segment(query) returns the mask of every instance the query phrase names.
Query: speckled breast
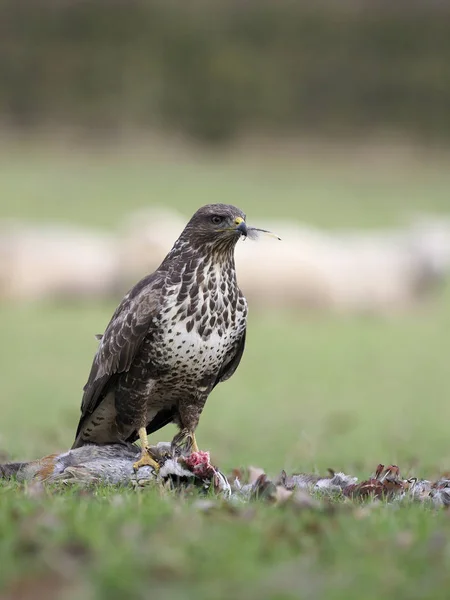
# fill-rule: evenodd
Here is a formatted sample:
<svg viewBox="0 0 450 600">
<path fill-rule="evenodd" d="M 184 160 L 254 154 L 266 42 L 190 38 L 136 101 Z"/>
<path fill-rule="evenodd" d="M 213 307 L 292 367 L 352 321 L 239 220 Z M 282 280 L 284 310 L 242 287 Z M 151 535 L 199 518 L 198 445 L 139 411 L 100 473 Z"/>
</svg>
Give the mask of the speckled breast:
<svg viewBox="0 0 450 600">
<path fill-rule="evenodd" d="M 192 282 L 190 286 L 173 286 L 173 291 L 168 285 L 166 305 L 156 323 L 154 341 L 150 350 L 152 363 L 159 368 L 172 373 L 176 371 L 184 376 L 190 375 L 200 379 L 207 373 L 212 374 L 218 372 L 224 361 L 225 356 L 234 349 L 246 326 L 247 302 L 238 289 L 234 275 L 220 272 L 215 267 L 207 271 L 200 285 Z"/>
</svg>

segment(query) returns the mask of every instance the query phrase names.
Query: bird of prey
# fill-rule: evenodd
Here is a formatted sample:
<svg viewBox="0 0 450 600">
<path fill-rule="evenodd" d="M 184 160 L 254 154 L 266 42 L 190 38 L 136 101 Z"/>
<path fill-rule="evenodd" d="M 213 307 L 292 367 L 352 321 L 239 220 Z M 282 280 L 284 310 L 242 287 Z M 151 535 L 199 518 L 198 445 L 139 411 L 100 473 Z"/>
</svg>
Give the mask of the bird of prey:
<svg viewBox="0 0 450 600">
<path fill-rule="evenodd" d="M 80 418 L 73 449 L 88 443 L 105 444 L 141 440 L 141 456 L 134 466 L 150 465 L 157 471 L 158 465 L 150 453 L 147 435 L 172 422 L 181 430 L 172 441 L 174 449 L 181 446 L 198 452 L 195 431 L 206 400 L 215 386 L 231 377 L 239 365 L 244 349 L 246 333 L 247 303 L 237 284 L 233 250 L 238 240 L 249 233 L 243 212 L 232 205 L 212 204 L 200 208 L 193 216 L 158 269 L 143 279 L 132 288 L 115 311 L 100 341 L 84 391 Z"/>
</svg>

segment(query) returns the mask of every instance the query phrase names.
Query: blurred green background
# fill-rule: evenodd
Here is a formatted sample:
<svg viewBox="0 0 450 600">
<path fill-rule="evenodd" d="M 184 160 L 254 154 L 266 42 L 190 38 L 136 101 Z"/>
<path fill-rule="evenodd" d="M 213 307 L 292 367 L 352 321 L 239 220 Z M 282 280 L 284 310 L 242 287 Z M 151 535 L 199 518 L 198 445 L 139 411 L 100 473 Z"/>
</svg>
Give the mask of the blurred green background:
<svg viewBox="0 0 450 600">
<path fill-rule="evenodd" d="M 255 462 L 273 470 L 281 468 L 310 469 L 318 468 L 369 469 L 378 462 L 421 463 L 425 469 L 445 467 L 450 458 L 448 443 L 448 327 L 450 319 L 449 295 L 444 285 L 422 304 L 388 316 L 356 314 L 341 315 L 302 308 L 251 307 L 247 349 L 242 365 L 232 380 L 218 387 L 210 398 L 198 431 L 202 446 L 211 450 L 215 460 L 227 467 Z M 445 212 L 450 176 L 442 160 L 416 159 L 394 169 L 388 163 L 374 166 L 361 157 L 331 162 L 296 156 L 280 161 L 265 157 L 204 157 L 201 151 L 193 157 L 158 158 L 150 151 L 66 150 L 62 153 L 47 143 L 1 154 L 0 199 L 3 214 L 44 222 L 58 220 L 113 229 L 130 210 L 154 203 L 176 208 L 188 217 L 199 205 L 212 201 L 232 202 L 245 209 L 251 222 L 258 224 L 258 219 L 283 216 L 328 227 L 396 227 L 411 208 Z M 69 447 L 76 426 L 81 393 L 97 343 L 93 334 L 103 331 L 120 296 L 107 301 L 91 300 L 22 302 L 3 301 L 0 318 L 2 344 L 0 352 L 3 375 L 1 445 L 16 457 L 30 457 Z M 174 432 L 169 427 L 155 434 L 154 439 L 169 439 Z"/>
<path fill-rule="evenodd" d="M 238 249 L 237 273 L 251 302 L 246 353 L 234 378 L 213 390 L 198 428 L 198 443 L 224 471 L 253 464 L 275 476 L 281 471 L 324 471 L 329 467 L 366 478 L 379 463 L 398 463 L 403 476 L 434 477 L 450 468 L 449 444 L 450 210 L 450 34 L 450 4 L 436 0 L 322 0 L 318 1 L 128 0 L 4 0 L 0 10 L 0 452 L 15 459 L 31 459 L 70 448 L 78 421 L 81 395 L 97 344 L 94 335 L 103 331 L 124 290 L 124 279 L 94 294 L 55 294 L 44 285 L 65 270 L 66 280 L 92 274 L 118 250 L 129 219 L 136 211 L 157 207 L 179 212 L 184 221 L 205 202 L 233 203 L 245 211 L 251 224 L 283 229 L 283 242 L 247 242 Z M 449 582 L 448 516 L 416 505 L 355 507 L 342 503 L 312 511 L 293 507 L 217 505 L 212 512 L 155 488 L 142 491 L 106 489 L 53 491 L 5 482 L 0 485 L 0 585 L 10 584 L 11 598 L 241 598 L 250 599 L 446 598 Z M 131 278 L 158 258 L 140 243 L 122 275 Z M 332 286 L 308 298 L 300 271 L 313 258 L 312 276 Z M 332 284 L 348 281 L 365 302 L 341 306 Z M 168 250 L 177 235 L 155 218 L 146 231 Z M 107 250 L 98 263 L 73 241 L 80 232 Z M 388 310 L 377 299 L 397 284 L 404 293 Z M 434 226 L 421 231 L 409 227 L 419 213 L 430 215 Z M 175 431 L 170 426 L 153 435 L 151 441 L 170 439 Z M 42 294 L 28 294 L 27 280 L 44 286 Z M 251 287 L 258 270 L 260 288 Z"/>
<path fill-rule="evenodd" d="M 447 29 L 448 5 L 435 2 L 314 2 L 81 2 L 23 1 L 1 3 L 0 118 L 3 133 L 0 154 L 0 216 L 40 224 L 59 222 L 112 231 L 135 209 L 157 205 L 179 210 L 187 219 L 201 204 L 212 202 L 234 203 L 246 210 L 250 221 L 281 219 L 302 222 L 328 230 L 400 227 L 413 212 L 450 213 L 449 188 L 450 83 L 447 74 L 450 46 Z M 445 283 L 424 305 L 387 317 L 324 314 L 297 306 L 264 308 L 264 304 L 251 312 L 247 354 L 235 378 L 215 391 L 200 424 L 199 439 L 219 463 L 229 466 L 254 462 L 272 468 L 370 467 L 380 461 L 420 462 L 437 469 L 449 459 L 447 444 L 447 324 L 450 316 Z M 16 457 L 34 456 L 70 446 L 76 424 L 81 393 L 95 349 L 94 334 L 104 329 L 120 293 L 106 301 L 3 301 L 0 315 L 2 379 L 0 445 Z M 173 434 L 166 430 L 156 435 L 161 440 Z"/>
</svg>

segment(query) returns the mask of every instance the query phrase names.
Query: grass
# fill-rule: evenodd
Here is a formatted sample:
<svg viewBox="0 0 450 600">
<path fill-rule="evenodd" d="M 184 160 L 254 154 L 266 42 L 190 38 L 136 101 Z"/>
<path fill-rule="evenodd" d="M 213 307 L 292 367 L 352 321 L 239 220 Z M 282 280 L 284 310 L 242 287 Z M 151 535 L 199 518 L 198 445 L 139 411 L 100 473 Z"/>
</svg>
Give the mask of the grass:
<svg viewBox="0 0 450 600">
<path fill-rule="evenodd" d="M 446 598 L 449 583 L 450 525 L 447 513 L 418 506 L 382 506 L 369 510 L 342 505 L 321 513 L 256 504 L 232 510 L 224 506 L 209 514 L 199 510 L 193 498 L 183 499 L 152 489 L 138 491 L 103 488 L 88 491 L 23 488 L 14 483 L 0 485 L 0 584 L 13 586 L 12 598 L 275 598 Z M 209 400 L 197 433 L 201 446 L 211 450 L 213 460 L 225 470 L 254 463 L 275 475 L 280 471 L 340 469 L 365 477 L 379 462 L 400 464 L 403 475 L 433 476 L 449 469 L 448 334 L 450 323 L 450 289 L 419 310 L 389 320 L 304 314 L 251 313 L 247 350 L 240 369 L 230 381 L 218 387 Z M 61 219 L 95 226 L 114 227 L 129 210 L 154 202 L 166 203 L 189 214 L 200 204 L 214 200 L 232 202 L 243 207 L 255 223 L 260 216 L 289 216 L 326 226 L 386 226 L 400 222 L 406 210 L 444 211 L 448 207 L 449 169 L 426 161 L 410 166 L 375 165 L 336 160 L 331 167 L 316 160 L 251 161 L 187 158 L 150 160 L 147 155 L 39 153 L 29 149 L 0 154 L 0 215 L 36 220 Z M 2 380 L 0 446 L 16 458 L 32 458 L 69 447 L 78 417 L 80 394 L 95 348 L 94 334 L 104 328 L 114 305 L 62 306 L 39 304 L 1 307 L 0 320 Z M 167 427 L 152 439 L 169 439 L 174 431 Z"/>
</svg>

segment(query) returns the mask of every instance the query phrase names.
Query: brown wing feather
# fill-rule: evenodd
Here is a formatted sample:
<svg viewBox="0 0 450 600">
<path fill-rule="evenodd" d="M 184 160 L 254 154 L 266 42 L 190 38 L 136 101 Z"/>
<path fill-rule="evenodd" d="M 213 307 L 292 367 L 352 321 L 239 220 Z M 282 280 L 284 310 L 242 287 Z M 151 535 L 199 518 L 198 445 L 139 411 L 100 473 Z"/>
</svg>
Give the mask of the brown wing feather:
<svg viewBox="0 0 450 600">
<path fill-rule="evenodd" d="M 228 380 L 234 374 L 238 367 L 242 358 L 245 347 L 246 335 L 246 329 L 245 329 L 239 340 L 235 350 L 227 355 L 215 381 L 213 388 L 221 382 Z"/>
<path fill-rule="evenodd" d="M 127 294 L 113 315 L 102 337 L 92 365 L 88 380 L 84 388 L 84 393 L 81 406 L 81 416 L 76 435 L 80 432 L 85 417 L 93 412 L 99 405 L 110 382 L 116 374 L 126 372 L 129 368 L 149 329 L 153 318 L 157 314 L 161 287 L 161 274 L 154 273 L 141 281 Z"/>
</svg>

